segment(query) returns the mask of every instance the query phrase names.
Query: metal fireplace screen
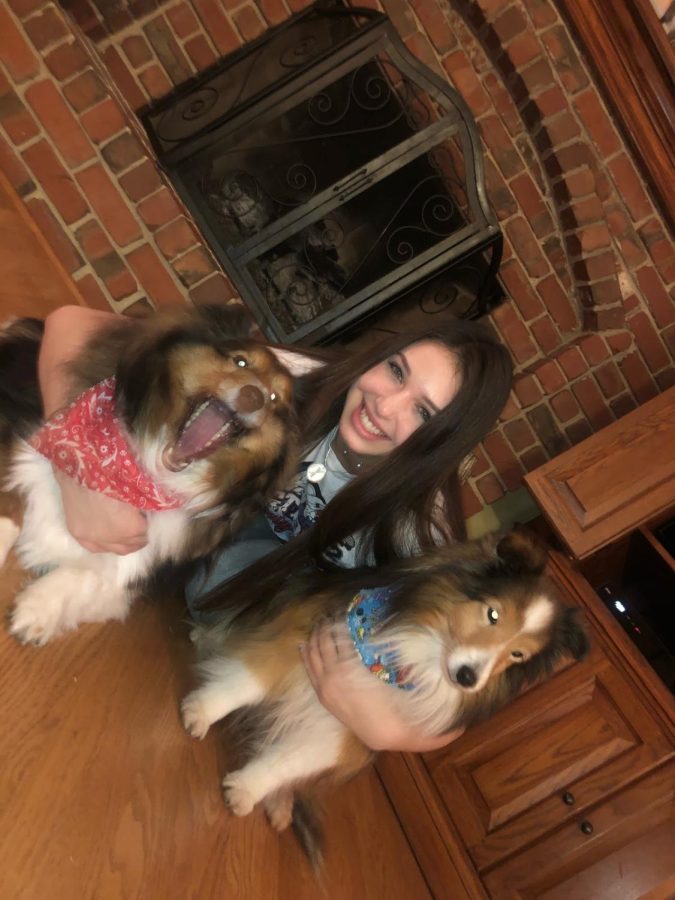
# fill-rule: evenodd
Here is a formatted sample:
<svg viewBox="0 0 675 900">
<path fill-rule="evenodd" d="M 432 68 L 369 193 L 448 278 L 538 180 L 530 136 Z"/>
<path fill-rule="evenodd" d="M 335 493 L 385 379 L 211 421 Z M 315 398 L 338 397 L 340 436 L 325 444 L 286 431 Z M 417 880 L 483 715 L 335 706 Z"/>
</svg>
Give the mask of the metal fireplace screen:
<svg viewBox="0 0 675 900">
<path fill-rule="evenodd" d="M 454 314 L 480 316 L 502 298 L 495 277 L 501 254 L 501 234 L 485 198 L 481 156 L 475 123 L 460 96 L 411 56 L 385 17 L 369 9 L 348 8 L 339 3 L 320 2 L 265 35 L 145 112 L 142 117 L 157 153 L 227 273 L 269 337 L 286 342 L 311 343 L 327 339 L 411 292 L 429 307 L 444 308 L 452 299 Z"/>
</svg>

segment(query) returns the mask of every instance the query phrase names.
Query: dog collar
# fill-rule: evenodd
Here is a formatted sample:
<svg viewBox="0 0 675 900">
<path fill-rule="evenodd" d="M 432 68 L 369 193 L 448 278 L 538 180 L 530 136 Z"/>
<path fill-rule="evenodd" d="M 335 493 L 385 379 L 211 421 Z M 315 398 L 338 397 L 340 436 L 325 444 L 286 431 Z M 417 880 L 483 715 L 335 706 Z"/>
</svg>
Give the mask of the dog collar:
<svg viewBox="0 0 675 900">
<path fill-rule="evenodd" d="M 371 643 L 371 633 L 385 620 L 389 613 L 389 600 L 393 592 L 391 586 L 368 589 L 361 589 L 352 600 L 347 611 L 347 625 L 357 653 L 365 666 L 383 681 L 404 690 L 414 690 L 414 685 L 407 680 L 411 666 L 401 667 L 397 664 L 397 654 L 389 649 L 387 644 Z"/>
<path fill-rule="evenodd" d="M 54 415 L 30 439 L 29 444 L 58 469 L 87 488 L 129 504 L 141 510 L 155 511 L 179 508 L 182 504 L 181 499 L 157 485 L 138 463 L 124 433 L 122 424 L 115 414 L 115 378 L 108 378 L 85 391 L 70 406 Z"/>
</svg>

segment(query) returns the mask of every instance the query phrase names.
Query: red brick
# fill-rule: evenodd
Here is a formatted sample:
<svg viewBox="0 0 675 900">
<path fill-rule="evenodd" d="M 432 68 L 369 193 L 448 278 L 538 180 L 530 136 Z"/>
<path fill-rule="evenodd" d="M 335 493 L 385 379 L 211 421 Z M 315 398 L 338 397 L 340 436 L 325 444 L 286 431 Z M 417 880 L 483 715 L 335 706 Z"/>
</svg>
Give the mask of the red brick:
<svg viewBox="0 0 675 900">
<path fill-rule="evenodd" d="M 73 273 L 82 266 L 82 259 L 64 230 L 53 214 L 45 201 L 37 198 L 31 198 L 26 201 L 26 205 L 31 215 L 35 221 L 40 231 L 46 238 L 51 248 L 68 273 Z"/>
<path fill-rule="evenodd" d="M 137 281 L 124 265 L 120 262 L 120 266 L 116 271 L 105 277 L 104 281 L 107 289 L 113 298 L 118 301 L 124 300 L 138 291 L 138 286 Z"/>
<path fill-rule="evenodd" d="M 199 239 L 190 223 L 183 217 L 175 220 L 155 233 L 155 242 L 166 259 L 172 259 L 199 243 Z"/>
<path fill-rule="evenodd" d="M 538 59 L 543 59 L 544 52 L 542 47 L 535 35 L 528 31 L 519 35 L 509 42 L 505 49 L 506 54 L 515 69 L 520 70 Z"/>
<path fill-rule="evenodd" d="M 125 128 L 127 124 L 118 103 L 111 98 L 107 98 L 100 103 L 81 114 L 81 123 L 94 143 L 99 144 L 111 138 Z"/>
<path fill-rule="evenodd" d="M 585 440 L 592 435 L 593 430 L 589 424 L 585 419 L 580 419 L 579 421 L 575 422 L 564 430 L 571 445 L 573 446 Z"/>
<path fill-rule="evenodd" d="M 9 75 L 13 82 L 20 83 L 37 74 L 39 67 L 38 58 L 24 38 L 22 34 L 17 27 L 7 8 L 0 3 L 0 59 L 6 67 Z"/>
<path fill-rule="evenodd" d="M 467 482 L 461 486 L 461 500 L 462 510 L 465 518 L 468 518 L 482 511 L 483 505 L 476 495 L 472 487 Z"/>
<path fill-rule="evenodd" d="M 531 472 L 543 465 L 547 462 L 547 456 L 541 447 L 537 446 L 526 451 L 520 455 L 520 461 L 526 472 Z"/>
<path fill-rule="evenodd" d="M 30 176 L 21 159 L 3 138 L 0 135 L 0 168 L 3 172 L 19 196 L 23 197 L 35 189 L 35 185 Z"/>
<path fill-rule="evenodd" d="M 135 318 L 147 318 L 155 312 L 155 308 L 153 307 L 148 299 L 144 297 L 125 307 L 123 311 L 123 315 Z"/>
<path fill-rule="evenodd" d="M 645 312 L 640 312 L 626 320 L 635 337 L 637 345 L 645 361 L 652 372 L 657 372 L 670 364 L 670 359 L 660 338 L 650 319 Z"/>
<path fill-rule="evenodd" d="M 190 287 L 210 275 L 215 271 L 215 265 L 212 258 L 203 247 L 197 247 L 182 256 L 172 261 L 172 267 L 182 282 L 186 287 Z"/>
<path fill-rule="evenodd" d="M 528 374 L 524 374 L 515 378 L 513 386 L 514 391 L 521 405 L 524 409 L 535 404 L 541 400 L 542 394 L 538 384 L 532 375 Z"/>
<path fill-rule="evenodd" d="M 606 251 L 589 257 L 585 257 L 580 262 L 575 264 L 574 269 L 575 276 L 582 280 L 595 280 L 609 276 L 615 276 L 619 268 L 619 263 L 612 251 Z"/>
<path fill-rule="evenodd" d="M 533 373 L 537 378 L 541 385 L 545 394 L 548 395 L 552 394 L 564 387 L 567 383 L 567 379 L 556 362 L 551 359 L 537 365 L 533 369 Z"/>
<path fill-rule="evenodd" d="M 570 199 L 578 199 L 589 195 L 595 192 L 596 186 L 596 177 L 590 168 L 585 166 L 571 173 L 565 173 L 563 183 L 567 194 Z"/>
<path fill-rule="evenodd" d="M 660 222 L 654 218 L 644 223 L 638 230 L 640 236 L 656 266 L 663 265 L 672 262 L 675 258 L 675 247 L 669 235 L 666 234 Z M 667 278 L 663 279 L 668 282 Z"/>
<path fill-rule="evenodd" d="M 23 104 L 17 95 L 10 89 L 0 97 L 0 121 L 7 135 L 15 146 L 23 144 L 40 133 L 38 125 L 30 112 Z"/>
<path fill-rule="evenodd" d="M 567 443 L 560 430 L 548 406 L 543 403 L 528 412 L 527 417 L 538 436 L 547 453 L 551 456 L 555 456 L 567 448 Z"/>
<path fill-rule="evenodd" d="M 201 19 L 206 31 L 209 35 L 222 55 L 226 55 L 240 46 L 240 42 L 217 0 L 194 0 L 195 11 Z"/>
<path fill-rule="evenodd" d="M 483 440 L 483 447 L 487 453 L 507 490 L 518 490 L 522 485 L 523 472 L 518 460 L 503 435 L 499 432 L 493 432 Z"/>
<path fill-rule="evenodd" d="M 504 434 L 515 451 L 520 452 L 535 443 L 536 438 L 532 430 L 527 422 L 524 418 L 519 418 L 505 424 L 503 428 Z"/>
<path fill-rule="evenodd" d="M 197 306 L 201 305 L 226 301 L 236 296 L 236 293 L 229 282 L 222 273 L 218 272 L 206 279 L 190 290 L 189 294 L 190 298 Z"/>
<path fill-rule="evenodd" d="M 549 52 L 551 57 L 555 62 L 555 69 L 567 92 L 573 94 L 584 88 L 588 83 L 588 78 L 575 51 L 571 41 L 564 27 L 556 25 L 542 33 L 542 39 Z"/>
<path fill-rule="evenodd" d="M 675 368 L 671 367 L 664 370 L 656 375 L 655 379 L 661 391 L 665 391 L 674 386 L 675 384 Z"/>
<path fill-rule="evenodd" d="M 496 77 L 494 73 L 488 72 L 482 79 L 483 85 L 490 97 L 497 113 L 511 135 L 516 135 L 523 131 L 523 120 L 516 106 L 501 80 Z"/>
<path fill-rule="evenodd" d="M 92 64 L 92 59 L 78 40 L 73 41 L 59 45 L 45 55 L 44 60 L 48 68 L 57 80 L 63 81 L 82 71 Z"/>
<path fill-rule="evenodd" d="M 171 222 L 182 214 L 182 210 L 172 192 L 167 187 L 163 187 L 158 191 L 138 204 L 138 212 L 145 224 L 153 231 Z"/>
<path fill-rule="evenodd" d="M 548 119 L 545 124 L 546 133 L 552 147 L 555 148 L 567 143 L 579 135 L 581 130 L 577 121 L 571 113 L 566 110 L 553 117 Z"/>
<path fill-rule="evenodd" d="M 128 254 L 127 261 L 150 298 L 159 306 L 173 305 L 184 302 L 185 297 L 174 283 L 160 259 L 148 245 L 144 245 Z"/>
<path fill-rule="evenodd" d="M 76 280 L 76 284 L 87 306 L 109 312 L 112 308 L 112 304 L 108 301 L 97 280 L 93 275 L 87 273 L 80 278 Z"/>
<path fill-rule="evenodd" d="M 580 339 L 578 344 L 579 348 L 591 366 L 597 366 L 609 357 L 609 352 L 602 338 L 596 334 L 591 334 Z"/>
<path fill-rule="evenodd" d="M 666 329 L 662 332 L 662 336 L 667 346 L 672 357 L 675 358 L 675 326 Z"/>
<path fill-rule="evenodd" d="M 550 405 L 557 418 L 561 423 L 565 423 L 579 415 L 580 409 L 578 402 L 569 390 L 564 390 L 550 398 Z"/>
<path fill-rule="evenodd" d="M 199 24 L 192 8 L 188 2 L 183 2 L 167 10 L 166 14 L 177 37 L 184 39 L 199 29 Z"/>
<path fill-rule="evenodd" d="M 605 217 L 603 205 L 597 196 L 593 195 L 585 198 L 572 200 L 567 207 L 562 210 L 561 215 L 561 221 L 565 230 L 573 230 L 577 229 L 581 226 L 591 225 L 598 222 L 604 222 Z"/>
<path fill-rule="evenodd" d="M 157 191 L 162 185 L 162 181 L 154 163 L 150 160 L 145 160 L 132 169 L 119 177 L 119 181 L 120 185 L 127 195 L 132 201 L 136 202 L 144 198 Z"/>
<path fill-rule="evenodd" d="M 650 310 L 659 327 L 664 329 L 675 321 L 675 305 L 663 286 L 655 269 L 649 265 L 635 272 L 638 283 Z"/>
<path fill-rule="evenodd" d="M 525 31 L 529 30 L 529 25 L 523 13 L 519 8 L 511 6 L 506 11 L 496 18 L 493 24 L 493 29 L 503 45 Z"/>
<path fill-rule="evenodd" d="M 520 414 L 520 407 L 515 398 L 512 390 L 498 419 L 502 422 L 508 422 Z"/>
<path fill-rule="evenodd" d="M 509 185 L 518 201 L 522 212 L 537 236 L 542 237 L 552 230 L 552 222 L 550 213 L 543 199 L 539 189 L 530 175 L 526 171 L 512 179 Z"/>
<path fill-rule="evenodd" d="M 181 84 L 191 76 L 191 68 L 182 49 L 176 40 L 164 16 L 157 16 L 143 26 L 146 34 L 160 62 L 173 84 Z"/>
<path fill-rule="evenodd" d="M 76 238 L 84 254 L 88 260 L 92 261 L 100 259 L 113 252 L 113 248 L 106 234 L 97 221 L 92 219 L 77 229 L 75 233 Z"/>
<path fill-rule="evenodd" d="M 489 114 L 480 118 L 479 123 L 482 137 L 488 147 L 493 154 L 497 165 L 507 179 L 513 177 L 523 170 L 524 164 L 513 144 L 510 136 L 497 115 Z"/>
<path fill-rule="evenodd" d="M 610 407 L 615 417 L 618 419 L 635 409 L 637 405 L 636 402 L 632 396 L 626 393 L 614 399 L 610 403 Z"/>
<path fill-rule="evenodd" d="M 157 99 L 163 97 L 171 91 L 173 85 L 161 67 L 154 63 L 140 73 L 138 77 L 150 99 Z"/>
<path fill-rule="evenodd" d="M 92 69 L 83 72 L 63 86 L 64 95 L 75 111 L 80 112 L 91 107 L 106 96 L 107 90 L 98 76 Z"/>
<path fill-rule="evenodd" d="M 70 224 L 86 215 L 88 211 L 87 205 L 73 181 L 56 156 L 52 148 L 46 141 L 42 140 L 26 149 L 22 155 L 24 160 L 43 189 L 66 223 Z"/>
<path fill-rule="evenodd" d="M 430 41 L 427 36 L 418 31 L 407 36 L 404 42 L 407 48 L 416 58 L 441 77 L 445 79 L 447 77 L 439 63 Z"/>
<path fill-rule="evenodd" d="M 133 110 L 138 110 L 146 104 L 146 97 L 115 47 L 109 46 L 102 53 L 102 58 L 108 70 L 112 76 L 117 86 Z"/>
<path fill-rule="evenodd" d="M 153 59 L 153 53 L 144 37 L 138 34 L 133 34 L 123 40 L 121 46 L 127 58 L 133 67 L 137 68 L 149 62 Z"/>
<path fill-rule="evenodd" d="M 103 158 L 114 173 L 119 173 L 147 157 L 145 149 L 136 137 L 128 130 L 111 140 L 101 148 Z"/>
<path fill-rule="evenodd" d="M 558 85 L 555 84 L 547 90 L 541 93 L 533 102 L 538 110 L 540 119 L 544 121 L 550 117 L 554 116 L 563 111 L 569 109 L 569 103 L 565 95 Z"/>
<path fill-rule="evenodd" d="M 544 310 L 543 304 L 534 292 L 529 281 L 517 259 L 511 259 L 500 268 L 500 275 L 510 294 L 518 308 L 523 319 L 528 321 L 541 314 Z"/>
<path fill-rule="evenodd" d="M 522 363 L 536 356 L 537 350 L 524 324 L 519 320 L 509 303 L 504 303 L 492 313 L 492 318 L 510 349 L 518 362 Z"/>
<path fill-rule="evenodd" d="M 49 45 L 62 39 L 68 35 L 68 29 L 61 16 L 54 7 L 46 7 L 38 13 L 25 20 L 23 24 L 26 32 L 36 49 L 43 50 Z"/>
<path fill-rule="evenodd" d="M 495 502 L 503 496 L 504 492 L 498 479 L 493 473 L 487 473 L 476 480 L 475 485 L 486 504 L 490 504 Z"/>
<path fill-rule="evenodd" d="M 75 166 L 80 165 L 94 156 L 94 150 L 60 93 L 52 82 L 42 81 L 28 87 L 25 96 L 27 101 L 67 163 Z"/>
<path fill-rule="evenodd" d="M 493 208 L 500 221 L 513 215 L 518 212 L 518 206 L 502 175 L 489 157 L 486 157 L 484 167 L 487 193 Z"/>
<path fill-rule="evenodd" d="M 518 255 L 530 276 L 536 278 L 549 274 L 549 265 L 542 253 L 539 244 L 528 223 L 522 216 L 517 216 L 506 223 L 505 228 L 506 233 L 515 251 Z"/>
<path fill-rule="evenodd" d="M 186 41 L 184 48 L 191 60 L 196 70 L 201 71 L 205 69 L 215 61 L 217 57 L 207 40 L 203 35 L 198 35 Z"/>
<path fill-rule="evenodd" d="M 412 6 L 424 30 L 430 38 L 436 50 L 443 54 L 455 46 L 457 41 L 454 33 L 437 0 L 411 0 Z"/>
<path fill-rule="evenodd" d="M 610 330 L 617 330 L 625 328 L 625 313 L 622 306 L 615 307 L 599 308 L 585 311 L 583 325 L 585 330 L 591 330 L 599 332 L 604 332 Z"/>
<path fill-rule="evenodd" d="M 562 288 L 554 275 L 550 275 L 538 284 L 537 291 L 542 298 L 547 309 L 558 326 L 564 332 L 570 332 L 578 327 L 578 319 L 575 310 L 566 293 Z"/>
<path fill-rule="evenodd" d="M 626 153 L 622 153 L 607 164 L 619 194 L 622 198 L 634 220 L 640 220 L 652 214 L 653 210 L 640 178 L 637 173 L 633 164 Z"/>
<path fill-rule="evenodd" d="M 141 230 L 137 222 L 130 212 L 116 187 L 100 164 L 96 163 L 77 174 L 77 180 L 88 199 L 89 203 L 112 238 L 119 246 L 124 246 L 141 237 Z"/>
<path fill-rule="evenodd" d="M 549 317 L 546 314 L 539 319 L 529 323 L 530 330 L 536 342 L 539 346 L 544 354 L 547 355 L 559 348 L 562 342 L 562 338 L 558 330 Z"/>
<path fill-rule="evenodd" d="M 44 0 L 8 0 L 8 4 L 10 7 L 20 19 L 28 16 L 44 5 Z"/>
<path fill-rule="evenodd" d="M 625 384 L 614 361 L 610 361 L 596 368 L 594 372 L 595 377 L 605 397 L 610 398 L 615 396 L 625 389 Z"/>
<path fill-rule="evenodd" d="M 607 158 L 620 150 L 622 145 L 618 135 L 610 119 L 601 103 L 595 87 L 590 87 L 574 97 L 574 105 L 600 153 L 602 158 Z"/>
<path fill-rule="evenodd" d="M 618 364 L 636 399 L 639 405 L 644 403 L 650 399 L 658 393 L 650 374 L 645 365 L 640 355 L 635 351 L 626 355 Z"/>
<path fill-rule="evenodd" d="M 571 292 L 572 288 L 572 282 L 569 271 L 568 264 L 568 257 L 560 239 L 557 235 L 551 235 L 544 240 L 542 245 L 544 252 L 555 272 L 564 290 Z"/>
<path fill-rule="evenodd" d="M 490 100 L 480 82 L 470 61 L 464 51 L 460 49 L 447 55 L 443 61 L 443 65 L 451 81 L 471 109 L 472 113 L 477 117 L 486 112 L 491 108 Z"/>
<path fill-rule="evenodd" d="M 569 379 L 575 379 L 587 371 L 588 367 L 578 348 L 573 346 L 568 348 L 557 356 L 557 361 Z"/>
<path fill-rule="evenodd" d="M 533 96 L 542 88 L 549 88 L 555 81 L 553 71 L 549 63 L 543 59 L 539 60 L 524 68 L 519 74 L 529 94 Z"/>
</svg>

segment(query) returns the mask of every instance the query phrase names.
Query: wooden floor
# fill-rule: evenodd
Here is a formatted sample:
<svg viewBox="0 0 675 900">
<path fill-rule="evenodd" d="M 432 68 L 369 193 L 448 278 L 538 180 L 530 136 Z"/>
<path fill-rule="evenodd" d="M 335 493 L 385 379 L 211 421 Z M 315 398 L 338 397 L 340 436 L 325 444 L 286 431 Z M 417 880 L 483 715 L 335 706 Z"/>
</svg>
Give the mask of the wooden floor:
<svg viewBox="0 0 675 900">
<path fill-rule="evenodd" d="M 160 608 L 139 600 L 125 625 L 86 626 L 42 649 L 19 646 L 2 628 L 0 643 L 0 897 L 4 900 L 141 900 L 240 900 L 307 900 L 317 898 L 420 900 L 431 897 L 375 773 L 370 770 L 337 793 L 326 826 L 328 841 L 324 891 L 314 879 L 291 834 L 274 835 L 259 810 L 245 820 L 233 819 L 222 803 L 218 784 L 223 774 L 223 750 L 216 733 L 197 743 L 184 734 L 176 711 L 181 697 L 190 687 L 187 638 L 177 607 Z M 23 576 L 12 556 L 0 574 L 0 605 L 6 610 Z M 0 514 L 7 503 L 0 495 Z"/>
</svg>

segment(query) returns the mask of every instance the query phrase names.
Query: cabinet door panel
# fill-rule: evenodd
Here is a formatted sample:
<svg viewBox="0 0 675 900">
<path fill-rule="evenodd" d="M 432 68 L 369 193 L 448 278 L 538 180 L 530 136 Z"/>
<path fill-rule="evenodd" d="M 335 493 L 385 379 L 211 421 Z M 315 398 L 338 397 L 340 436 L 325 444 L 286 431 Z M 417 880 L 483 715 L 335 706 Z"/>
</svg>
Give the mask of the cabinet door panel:
<svg viewBox="0 0 675 900">
<path fill-rule="evenodd" d="M 632 900 L 648 893 L 653 897 L 667 898 L 673 875 L 672 849 L 675 845 L 675 765 L 670 763 L 569 822 L 549 837 L 485 875 L 484 880 L 492 900 L 510 899 L 565 900 L 578 897 L 587 900 Z M 588 834 L 581 829 L 582 822 L 586 827 Z"/>
<path fill-rule="evenodd" d="M 671 748 L 628 681 L 596 653 L 592 662 L 571 668 L 526 694 L 492 720 L 449 747 L 437 758 L 428 761 L 432 777 L 467 847 L 474 864 L 482 871 L 576 816 L 607 793 L 637 779 L 672 753 Z"/>
</svg>

